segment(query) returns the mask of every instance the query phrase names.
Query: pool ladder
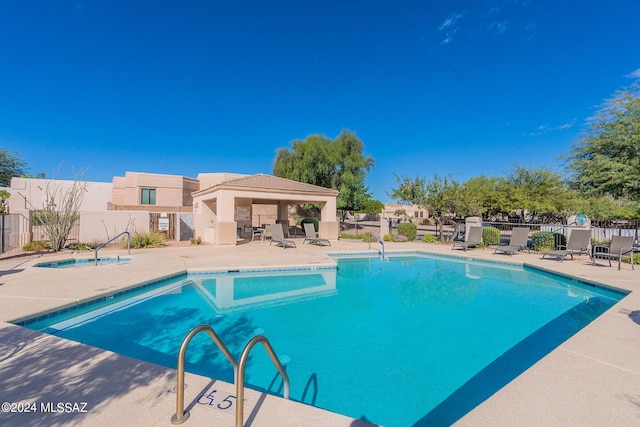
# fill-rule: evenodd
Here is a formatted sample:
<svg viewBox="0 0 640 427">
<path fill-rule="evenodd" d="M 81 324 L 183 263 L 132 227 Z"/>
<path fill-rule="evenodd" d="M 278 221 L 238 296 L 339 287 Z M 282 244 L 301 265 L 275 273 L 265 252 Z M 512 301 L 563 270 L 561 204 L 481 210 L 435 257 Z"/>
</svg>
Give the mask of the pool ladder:
<svg viewBox="0 0 640 427">
<path fill-rule="evenodd" d="M 210 325 L 199 325 L 193 329 L 187 334 L 182 343 L 179 351 L 177 367 L 176 406 L 176 412 L 171 418 L 172 424 L 180 424 L 186 421 L 189 417 L 189 412 L 184 410 L 184 391 L 185 357 L 187 348 L 193 337 L 200 332 L 207 332 L 213 341 L 234 368 L 234 381 L 236 385 L 236 427 L 242 427 L 244 423 L 244 379 L 245 369 L 249 354 L 254 346 L 258 343 L 262 343 L 271 360 L 275 366 L 283 380 L 284 386 L 284 390 L 283 395 L 285 399 L 289 399 L 290 389 L 288 376 L 271 345 L 266 337 L 262 335 L 257 335 L 247 342 L 237 363 L 231 353 Z"/>
<path fill-rule="evenodd" d="M 384 260 L 385 252 L 385 247 L 384 243 L 378 235 L 372 231 L 369 231 L 369 234 L 374 237 L 377 241 L 377 242 L 381 244 L 381 251 L 379 251 L 383 260 Z M 371 249 L 371 242 L 369 242 L 369 249 Z"/>
</svg>

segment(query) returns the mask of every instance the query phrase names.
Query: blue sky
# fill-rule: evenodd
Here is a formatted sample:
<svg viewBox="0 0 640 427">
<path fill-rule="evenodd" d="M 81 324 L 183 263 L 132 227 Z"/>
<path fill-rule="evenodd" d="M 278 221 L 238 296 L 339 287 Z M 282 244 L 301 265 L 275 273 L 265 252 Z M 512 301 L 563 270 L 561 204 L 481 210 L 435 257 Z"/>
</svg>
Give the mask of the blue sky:
<svg viewBox="0 0 640 427">
<path fill-rule="evenodd" d="M 592 0 L 342 1 L 210 1 L 0 0 L 0 147 L 14 152 L 28 164 L 29 172 L 67 179 L 83 167 L 86 181 L 108 181 L 129 171 L 164 173 L 195 177 L 200 172 L 271 173 L 276 151 L 313 133 L 335 138 L 343 128 L 355 132 L 365 144 L 365 153 L 377 160 L 366 181 L 375 198 L 384 201 L 394 184 L 394 174 L 431 179 L 435 173 L 462 181 L 478 175 L 505 176 L 515 163 L 563 171 L 558 156 L 565 155 L 599 105 L 618 89 L 640 80 L 640 4 L 637 0 L 599 1 Z"/>
</svg>

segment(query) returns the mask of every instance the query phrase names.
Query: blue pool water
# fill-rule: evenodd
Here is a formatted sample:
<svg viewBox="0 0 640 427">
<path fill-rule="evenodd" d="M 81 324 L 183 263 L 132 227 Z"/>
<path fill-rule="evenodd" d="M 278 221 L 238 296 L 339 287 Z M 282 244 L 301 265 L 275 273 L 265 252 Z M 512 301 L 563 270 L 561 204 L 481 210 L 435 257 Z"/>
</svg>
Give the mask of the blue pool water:
<svg viewBox="0 0 640 427">
<path fill-rule="evenodd" d="M 131 261 L 131 258 L 119 257 L 112 257 L 108 258 L 100 258 L 96 261 L 94 258 L 90 259 L 71 259 L 49 262 L 45 262 L 36 264 L 35 267 L 54 268 L 63 268 L 80 267 L 112 264 L 127 263 Z"/>
<path fill-rule="evenodd" d="M 26 326 L 122 354 L 174 368 L 180 343 L 189 330 L 200 324 L 210 324 L 237 358 L 248 340 L 257 333 L 267 336 L 291 379 L 291 398 L 336 412 L 387 426 L 450 425 L 621 299 L 624 294 L 527 268 L 430 256 L 414 255 L 379 258 L 338 258 L 338 269 L 328 269 L 249 273 L 184 275 L 109 306 L 102 300 L 98 311 L 68 314 L 31 323 Z M 233 382 L 233 370 L 205 333 L 195 337 L 187 352 L 187 371 Z M 246 379 L 248 386 L 279 394 L 283 386 L 265 351 L 257 349 L 251 353 Z"/>
</svg>

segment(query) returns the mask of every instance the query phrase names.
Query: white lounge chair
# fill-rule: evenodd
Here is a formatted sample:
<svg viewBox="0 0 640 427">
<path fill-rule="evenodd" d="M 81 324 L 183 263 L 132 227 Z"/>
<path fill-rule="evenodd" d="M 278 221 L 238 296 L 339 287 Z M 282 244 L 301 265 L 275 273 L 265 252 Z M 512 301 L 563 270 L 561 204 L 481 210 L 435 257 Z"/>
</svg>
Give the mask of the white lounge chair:
<svg viewBox="0 0 640 427">
<path fill-rule="evenodd" d="M 304 223 L 303 225 L 305 233 L 305 238 L 302 243 L 309 242 L 309 244 L 316 244 L 320 246 L 327 245 L 331 246 L 329 239 L 320 238 L 315 229 L 314 224 L 310 223 Z"/>
<path fill-rule="evenodd" d="M 526 249 L 527 246 L 529 233 L 530 229 L 527 227 L 517 227 L 512 230 L 509 242 L 507 245 L 500 245 L 495 247 L 495 253 L 501 253 L 508 254 L 511 256 L 516 252 Z"/>
<path fill-rule="evenodd" d="M 565 259 L 567 255 L 571 256 L 572 260 L 574 255 L 578 255 L 589 254 L 588 250 L 591 238 L 591 230 L 587 229 L 571 229 L 566 246 L 560 246 L 558 249 L 544 252 L 542 258 L 549 257 L 558 259 L 561 263 Z"/>
<path fill-rule="evenodd" d="M 468 248 L 472 247 L 476 247 L 483 244 L 482 237 L 483 227 L 479 226 L 471 226 L 466 240 L 461 242 L 455 241 L 453 244 L 452 250 L 458 247 L 464 249 L 466 252 Z"/>
<path fill-rule="evenodd" d="M 599 245 L 594 246 L 592 255 L 593 265 L 595 265 L 596 258 L 609 260 L 609 266 L 611 266 L 611 260 L 618 260 L 618 270 L 620 270 L 622 257 L 626 255 L 630 256 L 632 269 L 634 270 L 633 255 L 633 236 L 613 236 L 609 246 Z"/>
<path fill-rule="evenodd" d="M 288 247 L 296 247 L 295 241 L 291 240 L 285 240 L 284 235 L 282 224 L 278 223 L 279 224 L 271 224 L 271 238 L 270 245 L 274 243 L 279 246 L 281 246 L 286 249 Z"/>
</svg>

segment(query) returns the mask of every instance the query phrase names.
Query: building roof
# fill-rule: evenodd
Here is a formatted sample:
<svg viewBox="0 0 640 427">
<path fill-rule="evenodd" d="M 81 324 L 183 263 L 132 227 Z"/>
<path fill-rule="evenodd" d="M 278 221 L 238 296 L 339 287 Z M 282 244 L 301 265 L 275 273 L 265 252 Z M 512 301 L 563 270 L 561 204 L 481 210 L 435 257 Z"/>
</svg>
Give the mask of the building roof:
<svg viewBox="0 0 640 427">
<path fill-rule="evenodd" d="M 336 196 L 340 193 L 336 190 L 310 184 L 300 182 L 265 174 L 257 174 L 253 175 L 232 179 L 194 193 L 194 195 L 200 195 L 223 189 L 228 189 L 257 191 L 280 192 L 306 194 L 329 196 Z"/>
</svg>

